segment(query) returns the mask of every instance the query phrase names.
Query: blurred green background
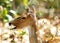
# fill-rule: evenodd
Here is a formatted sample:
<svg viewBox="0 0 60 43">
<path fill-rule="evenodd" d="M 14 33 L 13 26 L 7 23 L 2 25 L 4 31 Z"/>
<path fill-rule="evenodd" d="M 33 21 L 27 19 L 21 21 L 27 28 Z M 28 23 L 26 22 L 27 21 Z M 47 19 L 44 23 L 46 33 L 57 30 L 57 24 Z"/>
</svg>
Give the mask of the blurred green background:
<svg viewBox="0 0 60 43">
<path fill-rule="evenodd" d="M 49 13 L 51 13 L 53 17 L 54 13 L 54 12 L 58 12 L 59 14 L 60 10 L 59 12 L 60 6 L 60 0 L 0 0 L 0 19 L 2 19 L 4 23 L 7 22 L 8 22 L 15 18 L 19 15 L 23 13 L 29 6 L 33 6 L 34 5 L 36 9 L 37 13 L 36 12 L 37 16 L 43 16 L 47 13 L 51 14 Z M 52 12 L 50 12 L 51 9 Z M 38 9 L 40 10 L 37 10 Z"/>
</svg>

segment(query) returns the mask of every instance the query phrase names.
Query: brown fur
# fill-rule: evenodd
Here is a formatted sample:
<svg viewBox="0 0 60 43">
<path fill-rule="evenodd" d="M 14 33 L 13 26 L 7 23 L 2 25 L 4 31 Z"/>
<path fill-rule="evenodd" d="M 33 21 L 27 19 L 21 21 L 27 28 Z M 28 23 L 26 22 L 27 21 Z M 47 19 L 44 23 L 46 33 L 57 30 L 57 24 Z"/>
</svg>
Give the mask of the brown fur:
<svg viewBox="0 0 60 43">
<path fill-rule="evenodd" d="M 10 23 L 18 28 L 20 28 L 24 27 L 28 25 L 29 25 L 33 24 L 30 22 L 32 22 L 32 18 L 29 16 L 24 19 L 22 19 L 23 17 L 16 18 L 16 19 L 10 22 Z"/>
<path fill-rule="evenodd" d="M 56 39 L 48 41 L 48 43 L 60 43 L 60 39 Z"/>
<path fill-rule="evenodd" d="M 26 16 L 25 18 L 21 17 L 19 17 L 9 23 L 11 24 L 15 26 L 16 26 L 17 29 L 22 29 L 23 27 L 27 27 L 29 24 L 31 26 L 31 30 L 28 31 L 32 33 L 30 34 L 29 32 L 30 38 L 29 36 L 30 43 L 37 43 L 37 39 L 36 32 L 36 27 L 35 23 L 33 19 L 30 15 Z"/>
</svg>

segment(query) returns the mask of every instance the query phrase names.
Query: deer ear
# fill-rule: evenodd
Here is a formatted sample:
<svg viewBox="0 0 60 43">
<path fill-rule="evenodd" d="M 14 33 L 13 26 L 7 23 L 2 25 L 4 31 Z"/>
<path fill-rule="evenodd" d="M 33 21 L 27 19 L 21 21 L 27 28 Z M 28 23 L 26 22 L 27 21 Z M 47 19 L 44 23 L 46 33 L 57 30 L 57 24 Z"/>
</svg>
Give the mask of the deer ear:
<svg viewBox="0 0 60 43">
<path fill-rule="evenodd" d="M 31 14 L 30 13 L 31 18 L 33 18 L 35 17 Z"/>
</svg>

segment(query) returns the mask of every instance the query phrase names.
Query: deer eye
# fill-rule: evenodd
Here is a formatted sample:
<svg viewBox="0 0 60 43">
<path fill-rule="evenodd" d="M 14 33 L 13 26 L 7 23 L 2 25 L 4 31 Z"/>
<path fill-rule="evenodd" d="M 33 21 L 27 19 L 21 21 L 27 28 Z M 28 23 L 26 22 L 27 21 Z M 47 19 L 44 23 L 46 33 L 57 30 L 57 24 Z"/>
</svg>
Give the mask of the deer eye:
<svg viewBox="0 0 60 43">
<path fill-rule="evenodd" d="M 22 17 L 22 19 L 26 19 L 26 17 Z"/>
</svg>

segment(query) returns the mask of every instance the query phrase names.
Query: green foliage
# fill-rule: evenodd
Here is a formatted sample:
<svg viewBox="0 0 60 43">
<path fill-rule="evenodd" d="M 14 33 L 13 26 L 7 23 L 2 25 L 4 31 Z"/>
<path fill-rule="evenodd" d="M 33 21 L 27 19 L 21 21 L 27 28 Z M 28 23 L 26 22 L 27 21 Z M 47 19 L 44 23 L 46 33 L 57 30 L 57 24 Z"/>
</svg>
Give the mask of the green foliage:
<svg viewBox="0 0 60 43">
<path fill-rule="evenodd" d="M 19 38 L 22 38 L 26 33 L 26 31 L 22 31 L 19 35 Z"/>
<path fill-rule="evenodd" d="M 0 6 L 4 7 L 2 9 L 2 11 L 0 8 L 0 18 L 2 18 L 4 20 L 5 19 L 9 21 L 8 19 L 10 18 L 5 16 L 9 15 L 9 11 L 13 9 L 15 7 L 14 11 L 15 9 L 15 13 L 16 12 L 20 14 L 22 14 L 26 9 L 27 8 L 30 6 L 35 5 L 35 7 L 39 7 L 40 2 L 43 2 L 47 4 L 45 5 L 47 8 L 48 9 L 53 8 L 57 9 L 60 8 L 60 0 L 11 0 L 13 1 L 9 0 L 0 0 Z M 37 12 L 41 17 L 43 13 L 42 13 L 38 11 Z M 10 14 L 13 15 L 15 17 L 18 15 L 16 14 Z M 14 4 L 15 6 L 13 6 Z M 13 2 L 14 2 L 14 3 L 13 4 Z M 12 10 L 12 12 L 13 12 L 13 11 Z"/>
<path fill-rule="evenodd" d="M 25 7 L 29 6 L 28 5 L 28 0 L 23 0 L 22 2 Z"/>
<path fill-rule="evenodd" d="M 14 0 L 15 2 L 15 6 L 19 6 L 22 0 Z"/>
<path fill-rule="evenodd" d="M 48 3 L 48 8 L 53 8 L 57 9 L 60 8 L 60 0 L 48 0 L 44 2 Z"/>
<path fill-rule="evenodd" d="M 5 8 L 4 7 L 3 14 L 2 16 L 6 16 L 8 12 L 9 11 Z"/>
<path fill-rule="evenodd" d="M 12 6 L 9 0 L 1 0 L 0 2 L 0 6 L 1 4 L 2 6 L 8 8 L 6 9 L 10 9 Z"/>
<path fill-rule="evenodd" d="M 21 4 L 25 6 L 25 7 L 28 6 L 28 0 L 14 0 L 15 2 L 16 7 L 20 5 Z"/>
<path fill-rule="evenodd" d="M 43 17 L 44 14 L 43 13 L 38 11 L 37 14 L 37 16 L 38 18 Z"/>
<path fill-rule="evenodd" d="M 11 2 L 9 1 L 11 0 L 0 0 L 0 6 L 2 6 L 2 8 L 0 8 L 4 10 L 1 10 L 0 11 L 0 19 L 4 20 L 3 21 L 3 22 L 8 21 L 8 17 L 5 16 L 7 16 L 9 11 L 12 6 Z"/>
<path fill-rule="evenodd" d="M 40 3 L 41 2 L 43 2 L 47 4 L 46 6 L 49 8 L 47 9 L 52 8 L 58 9 L 59 7 L 60 9 L 60 0 L 36 0 Z"/>
<path fill-rule="evenodd" d="M 0 6 L 2 6 L 2 7 L 0 7 L 1 9 L 0 9 L 0 19 L 2 19 L 3 20 L 3 22 L 8 22 L 11 21 L 12 17 L 11 15 L 13 15 L 15 18 L 17 14 L 12 11 L 13 13 L 10 12 L 11 13 L 11 15 L 9 15 L 9 12 L 12 9 L 12 3 L 11 3 L 11 0 L 0 0 Z M 13 1 L 13 0 L 12 1 Z M 8 16 L 9 15 L 9 16 Z"/>
<path fill-rule="evenodd" d="M 29 3 L 29 5 L 38 5 L 39 3 L 39 1 L 37 0 L 30 0 Z"/>
<path fill-rule="evenodd" d="M 23 35 L 22 36 L 26 34 L 26 32 L 25 31 L 21 31 L 23 32 L 19 35 Z"/>
<path fill-rule="evenodd" d="M 11 40 L 11 43 L 17 43 L 13 40 Z"/>
</svg>

